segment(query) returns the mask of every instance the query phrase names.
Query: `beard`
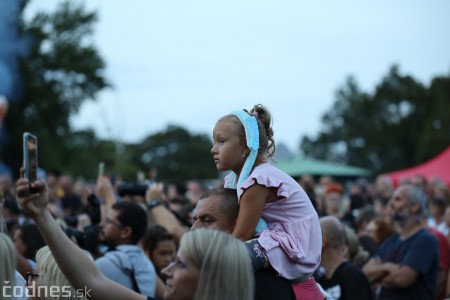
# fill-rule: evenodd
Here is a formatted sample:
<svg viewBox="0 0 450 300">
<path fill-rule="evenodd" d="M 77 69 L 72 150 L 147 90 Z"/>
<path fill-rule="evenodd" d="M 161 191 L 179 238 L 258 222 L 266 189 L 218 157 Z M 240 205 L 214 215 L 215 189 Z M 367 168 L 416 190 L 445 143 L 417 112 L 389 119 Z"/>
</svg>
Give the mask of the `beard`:
<svg viewBox="0 0 450 300">
<path fill-rule="evenodd" d="M 405 207 L 401 209 L 401 210 L 393 212 L 391 215 L 391 219 L 394 220 L 392 221 L 399 224 L 402 225 L 406 224 L 407 222 L 410 218 L 409 207 Z"/>
<path fill-rule="evenodd" d="M 110 244 L 112 244 L 110 240 L 106 237 L 105 233 L 100 230 L 98 237 L 100 243 L 105 245 L 110 246 Z"/>
</svg>

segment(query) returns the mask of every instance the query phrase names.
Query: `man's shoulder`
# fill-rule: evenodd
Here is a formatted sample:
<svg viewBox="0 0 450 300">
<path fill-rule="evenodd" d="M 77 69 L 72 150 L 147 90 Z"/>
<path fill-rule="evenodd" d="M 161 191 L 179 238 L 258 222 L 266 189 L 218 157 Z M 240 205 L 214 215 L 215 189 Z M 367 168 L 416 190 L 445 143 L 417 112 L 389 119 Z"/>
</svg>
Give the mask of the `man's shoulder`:
<svg viewBox="0 0 450 300">
<path fill-rule="evenodd" d="M 338 278 L 355 280 L 355 278 L 359 278 L 366 279 L 366 277 L 360 268 L 352 263 L 347 261 L 346 261 L 342 263 L 341 263 L 338 268 L 334 272 L 332 277 L 334 278 Z"/>
<path fill-rule="evenodd" d="M 114 248 L 118 251 L 125 252 L 142 252 L 142 249 L 138 246 L 134 244 L 123 244 L 116 246 L 116 248 Z"/>
<path fill-rule="evenodd" d="M 431 247 L 433 246 L 438 247 L 439 243 L 437 235 L 434 234 L 427 229 L 425 228 L 421 228 L 416 234 L 411 237 L 412 242 L 415 243 L 419 243 L 426 246 L 427 244 L 430 248 Z"/>
<path fill-rule="evenodd" d="M 430 229 L 432 228 L 422 228 L 418 231 L 417 236 L 426 238 L 437 239 L 437 236 L 441 234 L 437 229 L 436 232 L 434 232 L 431 230 Z"/>
<path fill-rule="evenodd" d="M 120 269 L 127 268 L 129 264 L 128 262 L 127 264 L 128 258 L 126 254 L 119 251 L 109 251 L 104 254 L 104 255 L 100 257 L 95 260 L 95 263 L 98 268 L 103 271 L 115 269 Z"/>
<path fill-rule="evenodd" d="M 139 247 L 135 245 L 126 245 L 120 245 L 115 248 L 115 250 L 109 251 L 102 256 L 96 259 L 95 262 L 98 265 L 107 265 L 111 263 L 115 265 L 119 268 L 131 268 L 131 262 L 134 258 L 145 254 L 143 252 Z"/>
</svg>

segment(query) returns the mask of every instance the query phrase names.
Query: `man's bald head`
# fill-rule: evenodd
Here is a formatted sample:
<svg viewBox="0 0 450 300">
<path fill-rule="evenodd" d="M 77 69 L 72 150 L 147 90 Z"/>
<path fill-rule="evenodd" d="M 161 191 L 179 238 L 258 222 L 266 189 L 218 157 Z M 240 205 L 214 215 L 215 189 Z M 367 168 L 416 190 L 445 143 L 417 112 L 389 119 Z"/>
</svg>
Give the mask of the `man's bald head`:
<svg viewBox="0 0 450 300">
<path fill-rule="evenodd" d="M 334 216 L 327 216 L 320 218 L 320 221 L 322 232 L 324 239 L 324 247 L 327 246 L 333 249 L 340 249 L 346 245 L 345 236 L 344 226 L 338 218 Z"/>
</svg>

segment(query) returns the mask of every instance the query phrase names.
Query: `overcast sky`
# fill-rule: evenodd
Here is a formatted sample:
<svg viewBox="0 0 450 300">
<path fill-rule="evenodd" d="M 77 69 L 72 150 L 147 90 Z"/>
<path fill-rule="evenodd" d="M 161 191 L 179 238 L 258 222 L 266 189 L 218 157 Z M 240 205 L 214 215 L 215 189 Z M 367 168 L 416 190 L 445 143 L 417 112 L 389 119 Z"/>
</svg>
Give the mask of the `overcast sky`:
<svg viewBox="0 0 450 300">
<path fill-rule="evenodd" d="M 195 133 L 211 134 L 216 120 L 226 113 L 243 108 L 250 109 L 256 102 L 266 105 L 274 116 L 275 141 L 284 143 L 292 150 L 296 150 L 303 135 L 314 136 L 321 128 L 320 118 L 333 104 L 335 91 L 344 84 L 347 77 L 353 74 L 361 88 L 369 93 L 395 63 L 399 65 L 401 73 L 407 73 L 427 85 L 433 76 L 450 74 L 450 1 L 446 0 L 387 0 L 369 1 L 351 0 L 329 1 L 292 1 L 234 0 L 222 1 L 200 0 L 193 1 L 101 0 L 89 0 L 87 7 L 98 11 L 99 20 L 95 28 L 95 41 L 107 64 L 106 76 L 114 85 L 114 89 L 102 92 L 97 102 L 86 102 L 71 123 L 77 128 L 93 127 L 100 137 L 136 142 L 148 135 L 165 129 L 168 124 L 180 125 Z M 31 0 L 26 10 L 26 16 L 32 15 L 38 10 L 54 10 L 59 0 Z"/>
</svg>

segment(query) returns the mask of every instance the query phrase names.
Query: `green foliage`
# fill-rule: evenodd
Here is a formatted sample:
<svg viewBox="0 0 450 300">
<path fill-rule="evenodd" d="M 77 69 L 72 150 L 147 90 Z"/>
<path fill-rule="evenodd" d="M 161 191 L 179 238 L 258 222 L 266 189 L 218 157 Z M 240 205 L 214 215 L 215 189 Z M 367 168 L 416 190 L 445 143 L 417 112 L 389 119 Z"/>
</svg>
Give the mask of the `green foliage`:
<svg viewBox="0 0 450 300">
<path fill-rule="evenodd" d="M 211 144 L 207 136 L 191 134 L 183 128 L 171 126 L 165 131 L 148 137 L 140 143 L 128 145 L 109 140 L 99 140 L 92 130 L 87 130 L 74 132 L 70 126 L 69 117 L 77 112 L 84 100 L 95 100 L 97 93 L 108 85 L 102 74 L 106 65 L 93 44 L 92 30 L 97 17 L 95 12 L 87 12 L 82 5 L 71 1 L 62 2 L 54 13 L 39 13 L 29 21 L 23 21 L 19 29 L 22 36 L 30 36 L 33 40 L 28 56 L 21 63 L 22 78 L 24 83 L 23 97 L 12 102 L 4 125 L 8 133 L 9 141 L 1 153 L 1 159 L 12 168 L 16 177 L 22 161 L 22 135 L 24 131 L 29 131 L 37 135 L 39 142 L 39 165 L 47 170 L 57 169 L 65 173 L 92 180 L 97 176 L 99 162 L 105 162 L 105 174 L 117 174 L 127 180 L 134 181 L 139 170 L 149 171 L 152 167 L 158 169 L 161 180 L 179 182 L 191 179 L 208 179 L 217 177 L 217 172 L 210 153 Z"/>
<path fill-rule="evenodd" d="M 340 162 L 371 169 L 377 172 L 390 171 L 414 165 L 432 157 L 447 147 L 450 143 L 450 77 L 438 77 L 433 79 L 430 86 L 426 87 L 410 76 L 400 74 L 398 68 L 394 65 L 372 94 L 362 92 L 353 78 L 349 78 L 344 86 L 338 90 L 333 108 L 322 117 L 323 129 L 316 138 L 305 136 L 302 140 L 300 147 L 306 156 Z"/>
<path fill-rule="evenodd" d="M 85 179 L 94 180 L 98 174 L 98 165 L 100 162 L 104 162 L 106 167 L 116 166 L 117 155 L 117 146 L 114 141 L 97 139 L 94 132 L 90 129 L 85 131 L 80 131 L 71 133 L 66 138 L 66 145 L 67 149 L 65 152 L 65 161 L 64 172 L 70 171 L 70 174 L 83 177 Z"/>
<path fill-rule="evenodd" d="M 176 126 L 168 126 L 166 131 L 150 135 L 138 144 L 130 146 L 132 149 L 128 150 L 132 153 L 131 164 L 138 166 L 140 170 L 147 172 L 153 168 L 157 169 L 160 180 L 172 182 L 183 182 L 190 179 L 206 179 L 217 178 L 218 174 L 210 151 L 212 146 L 209 137 L 205 135 L 194 135 L 189 133 L 186 129 Z"/>
<path fill-rule="evenodd" d="M 88 99 L 94 99 L 99 91 L 109 85 L 102 74 L 105 64 L 92 41 L 92 27 L 97 18 L 96 13 L 85 11 L 82 5 L 67 1 L 60 4 L 57 10 L 53 13 L 39 13 L 29 22 L 23 21 L 19 28 L 22 35 L 31 37 L 32 41 L 29 55 L 21 63 L 21 73 L 24 84 L 23 97 L 11 103 L 9 112 L 5 121 L 5 125 L 9 138 L 9 142 L 2 153 L 3 160 L 12 167 L 16 175 L 22 159 L 22 135 L 23 131 L 29 131 L 37 135 L 39 140 L 39 157 L 41 166 L 47 169 L 55 168 L 66 171 L 71 171 L 71 167 L 77 168 L 84 164 L 84 161 L 68 162 L 68 157 L 81 158 L 73 156 L 73 142 L 71 138 L 73 134 L 70 127 L 69 118 L 72 114 L 76 113 L 83 102 Z M 84 151 L 96 146 L 90 145 L 85 145 Z M 90 140 L 95 140 L 91 133 Z"/>
</svg>

